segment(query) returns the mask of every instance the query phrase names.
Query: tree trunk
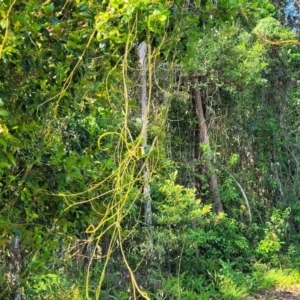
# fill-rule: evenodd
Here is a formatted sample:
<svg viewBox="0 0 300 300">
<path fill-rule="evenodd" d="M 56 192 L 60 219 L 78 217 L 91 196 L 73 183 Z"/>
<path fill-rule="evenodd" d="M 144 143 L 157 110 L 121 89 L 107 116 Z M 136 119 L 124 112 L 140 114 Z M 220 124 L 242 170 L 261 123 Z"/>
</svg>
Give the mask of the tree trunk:
<svg viewBox="0 0 300 300">
<path fill-rule="evenodd" d="M 204 167 L 206 172 L 209 179 L 209 185 L 211 193 L 213 198 L 214 204 L 214 208 L 217 213 L 223 212 L 223 206 L 220 198 L 218 186 L 217 177 L 214 173 L 212 169 L 211 162 L 211 157 L 208 131 L 206 122 L 203 109 L 203 105 L 202 101 L 201 92 L 197 86 L 198 84 L 198 79 L 197 77 L 193 79 L 194 88 L 193 89 L 193 95 L 195 103 L 196 112 L 199 124 L 200 138 L 201 144 L 207 146 L 204 153 L 205 157 Z"/>
<path fill-rule="evenodd" d="M 8 277 L 10 282 L 11 288 L 12 286 L 11 300 L 21 300 L 21 295 L 20 284 L 19 275 L 21 263 L 21 250 L 20 237 L 17 235 L 15 235 L 11 244 L 9 254 L 9 272 Z"/>
<path fill-rule="evenodd" d="M 140 68 L 141 88 L 141 103 L 142 125 L 142 133 L 141 131 L 142 139 L 142 149 L 144 156 L 147 151 L 147 124 L 148 120 L 147 115 L 148 111 L 147 94 L 147 66 L 146 62 L 147 52 L 147 44 L 143 41 L 138 48 L 138 52 Z M 145 161 L 143 167 L 143 182 L 144 186 L 145 216 L 145 222 L 148 226 L 152 226 L 152 214 L 150 189 L 149 180 L 150 173 L 149 168 L 147 161 Z"/>
</svg>

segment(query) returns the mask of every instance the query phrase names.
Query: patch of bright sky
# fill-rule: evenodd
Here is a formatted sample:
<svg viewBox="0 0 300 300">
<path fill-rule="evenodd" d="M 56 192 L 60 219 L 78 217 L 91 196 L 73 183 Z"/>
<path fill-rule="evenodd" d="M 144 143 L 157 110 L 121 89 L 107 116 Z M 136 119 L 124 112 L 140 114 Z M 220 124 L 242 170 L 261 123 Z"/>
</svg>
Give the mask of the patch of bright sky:
<svg viewBox="0 0 300 300">
<path fill-rule="evenodd" d="M 299 14 L 298 10 L 295 6 L 293 1 L 289 0 L 287 0 L 286 3 L 285 10 L 284 8 L 285 17 L 287 25 L 292 25 L 292 30 L 295 31 L 296 31 L 296 26 L 298 23 L 298 14 Z M 292 24 L 289 24 L 290 21 L 292 21 Z"/>
</svg>

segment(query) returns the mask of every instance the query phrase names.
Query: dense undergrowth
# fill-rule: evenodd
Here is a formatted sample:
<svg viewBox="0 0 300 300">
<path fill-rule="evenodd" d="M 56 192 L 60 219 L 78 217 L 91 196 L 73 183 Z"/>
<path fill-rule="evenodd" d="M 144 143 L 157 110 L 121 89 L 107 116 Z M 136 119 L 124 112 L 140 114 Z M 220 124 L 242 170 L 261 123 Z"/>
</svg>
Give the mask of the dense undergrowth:
<svg viewBox="0 0 300 300">
<path fill-rule="evenodd" d="M 155 284 L 159 286 L 155 291 L 148 290 L 148 294 L 151 299 L 229 299 L 245 299 L 250 296 L 258 294 L 259 292 L 276 289 L 299 293 L 300 284 L 299 271 L 292 269 L 288 269 L 284 270 L 276 268 L 269 269 L 266 264 L 258 264 L 254 266 L 252 273 L 244 273 L 232 270 L 230 266 L 223 265 L 221 271 L 210 278 L 201 277 L 189 277 L 185 274 L 179 277 L 161 278 L 159 282 Z M 66 280 L 62 275 L 50 273 L 39 278 L 32 279 L 30 283 L 26 286 L 27 292 L 25 295 L 26 299 L 86 299 L 85 293 L 81 292 L 84 290 L 84 274 L 82 274 L 82 283 L 79 279 L 75 280 L 70 279 Z M 107 287 L 102 294 L 103 299 L 130 299 L 130 286 L 129 284 L 122 287 L 116 286 L 112 288 Z M 93 297 L 93 292 L 91 291 L 89 296 Z"/>
<path fill-rule="evenodd" d="M 299 251 L 296 245 L 285 243 L 284 239 L 279 237 L 276 232 L 270 229 L 262 235 L 250 226 L 239 223 L 223 215 L 216 216 L 210 212 L 208 208 L 203 207 L 199 210 L 199 206 L 185 200 L 189 191 L 181 190 L 177 197 L 183 192 L 185 197 L 181 198 L 183 203 L 176 205 L 176 215 L 185 216 L 187 205 L 194 206 L 194 211 L 190 210 L 198 222 L 197 226 L 192 226 L 182 218 L 177 222 L 173 218 L 171 224 L 160 221 L 154 228 L 152 233 L 153 241 L 151 252 L 149 254 L 149 245 L 137 244 L 138 236 L 131 237 L 131 241 L 126 241 L 127 259 L 134 271 L 135 279 L 141 290 L 146 291 L 149 299 L 244 299 L 259 292 L 276 289 L 299 292 L 300 288 L 300 272 Z M 27 270 L 26 279 L 24 283 L 24 299 L 87 299 L 87 294 L 93 300 L 97 293 L 99 277 L 103 271 L 103 259 L 93 259 L 87 293 L 86 285 L 87 265 L 78 265 L 75 261 L 69 262 L 66 256 L 62 261 L 56 260 L 54 268 L 49 264 L 47 268 L 33 269 L 34 271 Z M 129 299 L 134 297 L 134 292 L 130 275 L 120 256 L 113 255 L 108 264 L 101 292 L 101 299 Z M 29 269 L 32 262 L 28 261 Z M 287 222 L 282 218 L 283 223 Z"/>
<path fill-rule="evenodd" d="M 293 291 L 300 291 L 300 270 L 299 251 L 297 245 L 288 241 L 294 240 L 287 234 L 289 211 L 273 210 L 269 224 L 262 230 L 257 224 L 241 223 L 223 214 L 216 214 L 211 211 L 211 205 L 204 205 L 195 199 L 195 191 L 174 183 L 175 175 L 164 183 L 156 192 L 157 197 L 154 201 L 154 223 L 151 229 L 131 224 L 129 219 L 126 223 L 129 227 L 136 226 L 133 231 L 123 227 L 123 246 L 126 250 L 126 259 L 134 273 L 134 279 L 141 290 L 145 292 L 150 299 L 242 299 L 262 291 L 274 289 Z M 34 264 L 34 256 L 28 255 L 26 261 L 27 267 L 22 274 L 26 279 L 23 286 L 25 299 L 87 299 L 87 295 L 93 300 L 99 292 L 99 279 L 103 271 L 105 259 L 93 251 L 85 262 L 79 260 L 88 254 L 86 247 L 88 240 L 83 239 L 81 246 L 75 252 L 70 249 L 60 258 L 55 254 L 55 262 L 44 257 L 44 264 L 39 267 Z M 111 256 L 106 267 L 106 276 L 101 286 L 100 299 L 124 299 L 139 298 L 132 284 L 132 278 L 116 246 L 116 250 Z M 145 239 L 144 235 L 151 235 L 152 239 Z M 87 286 L 87 273 L 90 281 Z"/>
</svg>

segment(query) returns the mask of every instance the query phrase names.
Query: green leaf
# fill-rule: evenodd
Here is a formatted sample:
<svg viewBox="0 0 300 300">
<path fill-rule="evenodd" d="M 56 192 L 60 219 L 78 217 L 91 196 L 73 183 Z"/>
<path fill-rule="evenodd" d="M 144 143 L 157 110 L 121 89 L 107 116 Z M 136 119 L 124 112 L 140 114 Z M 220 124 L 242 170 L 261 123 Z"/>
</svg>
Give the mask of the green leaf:
<svg viewBox="0 0 300 300">
<path fill-rule="evenodd" d="M 45 14 L 51 14 L 53 12 L 54 8 L 54 7 L 53 3 L 49 3 L 51 4 L 45 6 L 42 8 Z"/>
<path fill-rule="evenodd" d="M 5 117 L 7 117 L 9 114 L 10 113 L 6 110 L 2 108 L 0 108 L 0 116 Z"/>
<path fill-rule="evenodd" d="M 14 166 L 16 166 L 16 163 L 14 158 L 12 154 L 10 153 L 6 153 L 6 155 L 9 160 L 13 165 Z"/>
<path fill-rule="evenodd" d="M 68 224 L 66 221 L 63 226 L 63 232 L 66 233 L 68 229 Z"/>
<path fill-rule="evenodd" d="M 79 11 L 82 12 L 84 12 L 88 10 L 89 9 L 89 5 L 85 3 L 83 4 L 81 4 L 77 6 Z"/>
<path fill-rule="evenodd" d="M 15 144 L 19 144 L 19 140 L 13 136 L 9 134 L 9 135 L 6 136 L 6 139 L 10 142 L 14 143 Z"/>
<path fill-rule="evenodd" d="M 159 34 L 160 32 L 160 31 L 157 27 L 155 20 L 154 22 L 150 17 L 147 22 L 148 29 L 151 31 Z"/>
<path fill-rule="evenodd" d="M 0 139 L 0 144 L 4 146 L 5 147 L 7 147 L 7 143 L 4 139 Z"/>
<path fill-rule="evenodd" d="M 9 25 L 9 21 L 6 19 L 2 19 L 0 22 L 0 27 L 3 29 L 7 28 Z"/>
<path fill-rule="evenodd" d="M 60 23 L 59 19 L 56 17 L 52 17 L 50 20 L 51 23 L 56 24 Z"/>
<path fill-rule="evenodd" d="M 129 101 L 128 104 L 129 107 L 134 108 L 138 108 L 139 107 L 136 101 Z"/>
<path fill-rule="evenodd" d="M 20 15 L 14 14 L 13 17 L 13 19 L 24 25 L 25 23 L 26 25 L 26 20 L 22 17 Z"/>
<path fill-rule="evenodd" d="M 7 162 L 1 161 L 0 164 L 0 169 L 4 168 L 9 167 L 9 164 Z"/>
<path fill-rule="evenodd" d="M 126 14 L 129 16 L 131 16 L 135 10 L 135 6 L 131 6 L 126 9 Z"/>
</svg>

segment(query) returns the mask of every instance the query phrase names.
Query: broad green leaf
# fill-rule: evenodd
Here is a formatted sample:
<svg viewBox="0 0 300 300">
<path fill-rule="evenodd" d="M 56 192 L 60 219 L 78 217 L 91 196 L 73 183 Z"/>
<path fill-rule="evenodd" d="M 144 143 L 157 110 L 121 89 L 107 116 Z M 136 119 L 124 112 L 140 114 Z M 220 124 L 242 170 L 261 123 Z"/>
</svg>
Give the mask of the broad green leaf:
<svg viewBox="0 0 300 300">
<path fill-rule="evenodd" d="M 129 16 L 131 16 L 135 10 L 135 7 L 133 6 L 129 6 L 126 10 L 126 14 Z"/>
<path fill-rule="evenodd" d="M 160 22 L 165 22 L 167 19 L 167 15 L 165 14 L 161 14 L 158 19 Z"/>
<path fill-rule="evenodd" d="M 4 168 L 9 167 L 9 163 L 2 161 L 0 161 L 0 169 Z"/>
<path fill-rule="evenodd" d="M 53 3 L 51 3 L 43 7 L 42 8 L 45 14 L 51 14 L 53 12 L 54 8 L 54 7 Z"/>
<path fill-rule="evenodd" d="M 7 146 L 7 142 L 3 139 L 0 139 L 0 144 L 4 146 L 5 148 Z"/>
<path fill-rule="evenodd" d="M 4 19 L 0 21 L 0 27 L 3 29 L 7 28 L 9 25 L 9 20 L 5 19 Z"/>
<path fill-rule="evenodd" d="M 88 10 L 89 9 L 89 5 L 85 3 L 78 5 L 77 7 L 80 12 L 84 12 Z"/>
<path fill-rule="evenodd" d="M 18 14 L 14 14 L 13 17 L 13 19 L 24 25 L 25 23 L 26 25 L 26 21 L 25 18 Z"/>
<path fill-rule="evenodd" d="M 0 116 L 5 117 L 7 117 L 9 114 L 10 113 L 6 110 L 2 108 L 0 108 Z"/>
</svg>

